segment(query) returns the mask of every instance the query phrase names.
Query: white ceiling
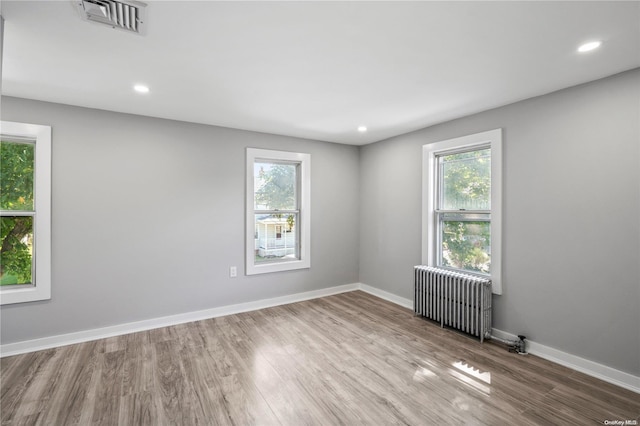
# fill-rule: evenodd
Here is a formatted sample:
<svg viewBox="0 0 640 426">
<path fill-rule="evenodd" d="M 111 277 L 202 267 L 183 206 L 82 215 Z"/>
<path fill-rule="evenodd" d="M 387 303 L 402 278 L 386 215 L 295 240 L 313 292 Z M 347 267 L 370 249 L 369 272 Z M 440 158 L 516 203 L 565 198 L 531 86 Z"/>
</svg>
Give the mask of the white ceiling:
<svg viewBox="0 0 640 426">
<path fill-rule="evenodd" d="M 2 89 L 4 95 L 342 143 L 358 145 L 374 142 L 444 121 L 593 80 L 640 66 L 640 2 L 357 2 L 278 2 L 150 1 L 147 10 L 148 33 L 142 37 L 82 20 L 71 1 L 1 1 L 5 25 Z M 603 40 L 601 49 L 584 55 L 575 52 L 579 44 L 594 39 Z M 131 91 L 135 82 L 150 85 L 150 94 L 142 95 Z M 366 125 L 369 131 L 358 134 L 357 126 Z"/>
</svg>

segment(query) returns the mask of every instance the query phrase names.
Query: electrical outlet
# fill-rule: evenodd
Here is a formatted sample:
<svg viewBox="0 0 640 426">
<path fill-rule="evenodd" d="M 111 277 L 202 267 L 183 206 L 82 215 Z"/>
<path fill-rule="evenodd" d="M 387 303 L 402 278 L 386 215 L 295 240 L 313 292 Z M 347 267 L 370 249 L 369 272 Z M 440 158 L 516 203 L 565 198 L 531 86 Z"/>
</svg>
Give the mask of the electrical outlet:
<svg viewBox="0 0 640 426">
<path fill-rule="evenodd" d="M 237 267 L 235 266 L 231 266 L 229 270 L 229 276 L 232 278 L 237 277 Z"/>
</svg>

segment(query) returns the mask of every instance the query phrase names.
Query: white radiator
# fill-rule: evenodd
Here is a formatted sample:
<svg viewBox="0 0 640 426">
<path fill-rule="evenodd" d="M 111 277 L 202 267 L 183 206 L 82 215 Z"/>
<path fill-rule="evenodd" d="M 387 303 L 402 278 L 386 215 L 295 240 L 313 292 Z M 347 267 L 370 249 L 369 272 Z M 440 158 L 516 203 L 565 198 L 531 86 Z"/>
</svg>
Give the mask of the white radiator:
<svg viewBox="0 0 640 426">
<path fill-rule="evenodd" d="M 440 322 L 442 327 L 446 326 L 454 328 L 480 338 L 481 342 L 491 334 L 491 280 L 489 279 L 440 268 L 420 265 L 414 267 L 415 277 L 414 310 L 415 314 Z"/>
</svg>

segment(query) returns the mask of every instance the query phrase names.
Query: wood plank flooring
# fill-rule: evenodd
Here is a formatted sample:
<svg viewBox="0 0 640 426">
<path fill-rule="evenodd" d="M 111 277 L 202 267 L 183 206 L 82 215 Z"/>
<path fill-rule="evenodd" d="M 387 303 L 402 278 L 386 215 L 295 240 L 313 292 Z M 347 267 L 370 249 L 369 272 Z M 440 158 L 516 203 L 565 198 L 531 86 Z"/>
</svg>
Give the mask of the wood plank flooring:
<svg viewBox="0 0 640 426">
<path fill-rule="evenodd" d="M 509 354 L 504 346 L 490 341 L 483 343 L 414 316 L 411 311 L 359 291 L 319 299 L 21 355 L 1 359 L 1 425 L 436 425 L 465 424 L 484 425 L 576 425 L 603 424 L 605 420 L 640 420 L 640 395 L 530 355 Z"/>
</svg>

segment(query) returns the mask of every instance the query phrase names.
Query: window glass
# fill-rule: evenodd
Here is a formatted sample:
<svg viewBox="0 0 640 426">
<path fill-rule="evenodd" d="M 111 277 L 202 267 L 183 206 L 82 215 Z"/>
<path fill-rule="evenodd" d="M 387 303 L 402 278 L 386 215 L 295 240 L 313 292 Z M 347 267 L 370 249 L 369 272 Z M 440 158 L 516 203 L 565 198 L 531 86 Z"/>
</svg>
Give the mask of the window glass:
<svg viewBox="0 0 640 426">
<path fill-rule="evenodd" d="M 27 284 L 32 284 L 33 258 L 33 218 L 30 216 L 2 216 L 0 219 L 0 237 L 1 241 L 0 256 L 0 286 Z"/>
<path fill-rule="evenodd" d="M 255 263 L 259 264 L 269 262 L 286 261 L 299 259 L 299 246 L 295 229 L 298 213 L 297 175 L 298 165 L 294 164 L 256 160 L 254 167 L 254 202 L 256 239 L 255 244 Z"/>
<path fill-rule="evenodd" d="M 491 159 L 490 148 L 440 156 L 442 172 L 442 210 L 457 210 L 461 209 L 472 210 L 487 210 L 491 208 L 490 202 L 491 190 Z"/>
<path fill-rule="evenodd" d="M 254 190 L 254 208 L 257 210 L 293 210 L 297 209 L 296 177 L 297 165 L 293 164 L 285 164 L 256 161 L 254 168 L 254 175 L 255 179 Z"/>
<path fill-rule="evenodd" d="M 2 140 L 0 144 L 0 208 L 3 212 L 0 222 L 0 285 L 4 286 L 28 284 L 33 284 L 33 256 L 34 172 L 35 144 Z M 23 215 L 17 216 L 8 212 L 24 212 Z"/>
<path fill-rule="evenodd" d="M 299 259 L 299 252 L 298 235 L 296 227 L 298 213 L 274 214 L 267 214 L 255 213 L 255 220 L 256 237 L 255 246 L 255 260 L 256 264 L 261 263 Z"/>
<path fill-rule="evenodd" d="M 489 215 L 479 215 L 443 214 L 441 227 L 442 231 L 441 265 L 469 271 L 489 274 L 490 270 L 491 252 L 490 226 Z"/>
<path fill-rule="evenodd" d="M 0 141 L 0 210 L 31 211 L 34 209 L 34 160 L 35 145 L 28 143 L 17 143 L 5 141 Z"/>
<path fill-rule="evenodd" d="M 438 190 L 436 211 L 438 236 L 437 265 L 473 272 L 489 274 L 491 266 L 490 206 L 491 194 L 491 148 L 480 148 L 437 155 L 438 173 Z"/>
</svg>

